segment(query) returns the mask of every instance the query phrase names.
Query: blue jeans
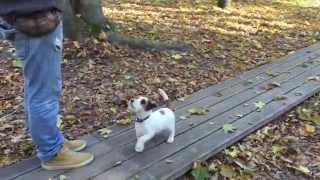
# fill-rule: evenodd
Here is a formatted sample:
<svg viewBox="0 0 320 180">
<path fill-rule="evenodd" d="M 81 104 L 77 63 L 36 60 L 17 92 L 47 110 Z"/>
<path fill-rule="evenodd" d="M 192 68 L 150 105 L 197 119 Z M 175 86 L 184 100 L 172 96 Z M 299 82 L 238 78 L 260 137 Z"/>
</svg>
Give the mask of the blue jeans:
<svg viewBox="0 0 320 180">
<path fill-rule="evenodd" d="M 64 141 L 64 140 L 61 130 L 56 126 L 59 109 L 59 102 L 62 86 L 60 61 L 62 56 L 63 42 L 63 30 L 62 23 L 51 33 L 42 37 L 29 37 L 15 30 L 13 42 L 16 49 L 17 57 L 23 62 L 24 92 L 25 107 L 27 118 L 27 125 L 33 141 L 37 148 L 37 155 L 40 160 L 48 160 L 55 156 L 60 149 Z"/>
</svg>

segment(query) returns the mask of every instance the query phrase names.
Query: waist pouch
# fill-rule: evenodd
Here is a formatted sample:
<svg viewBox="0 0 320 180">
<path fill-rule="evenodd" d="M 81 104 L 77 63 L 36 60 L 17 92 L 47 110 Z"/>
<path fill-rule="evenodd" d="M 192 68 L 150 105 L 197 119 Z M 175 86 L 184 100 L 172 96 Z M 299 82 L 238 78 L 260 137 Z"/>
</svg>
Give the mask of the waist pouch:
<svg viewBox="0 0 320 180">
<path fill-rule="evenodd" d="M 34 37 L 40 37 L 48 34 L 55 30 L 58 25 L 59 25 L 60 21 L 60 12 L 56 10 L 51 10 L 49 11 L 45 11 L 33 13 L 30 15 L 16 16 L 12 16 L 6 17 L 6 18 L 11 25 L 16 29 L 22 33 L 29 36 Z"/>
</svg>

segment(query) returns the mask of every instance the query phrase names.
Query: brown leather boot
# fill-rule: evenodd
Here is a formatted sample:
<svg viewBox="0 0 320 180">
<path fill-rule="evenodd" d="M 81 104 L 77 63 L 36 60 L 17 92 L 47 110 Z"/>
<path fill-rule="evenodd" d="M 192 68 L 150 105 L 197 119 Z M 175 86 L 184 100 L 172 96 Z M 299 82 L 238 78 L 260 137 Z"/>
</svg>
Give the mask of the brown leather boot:
<svg viewBox="0 0 320 180">
<path fill-rule="evenodd" d="M 85 140 L 69 140 L 65 139 L 64 142 L 64 146 L 65 146 L 71 150 L 77 152 L 81 151 L 86 148 L 87 144 Z"/>
<path fill-rule="evenodd" d="M 78 168 L 86 165 L 90 163 L 94 160 L 94 155 L 90 153 L 81 153 L 72 151 L 68 148 L 65 146 L 63 146 L 60 150 L 55 157 L 47 161 L 42 161 L 41 164 L 42 168 L 46 169 L 47 170 L 52 170 L 69 169 Z"/>
</svg>

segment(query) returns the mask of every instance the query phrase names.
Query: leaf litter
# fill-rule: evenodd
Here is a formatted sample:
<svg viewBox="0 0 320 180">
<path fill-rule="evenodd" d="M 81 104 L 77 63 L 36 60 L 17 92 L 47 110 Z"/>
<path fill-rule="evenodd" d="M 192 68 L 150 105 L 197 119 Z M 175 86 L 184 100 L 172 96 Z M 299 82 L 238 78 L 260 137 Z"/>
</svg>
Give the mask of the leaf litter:
<svg viewBox="0 0 320 180">
<path fill-rule="evenodd" d="M 226 177 L 233 179 L 263 179 L 267 176 L 273 179 L 277 179 L 280 174 L 283 179 L 297 179 L 301 180 L 316 179 L 320 179 L 320 167 L 319 169 L 320 157 L 319 148 L 320 124 L 318 120 L 320 109 L 320 93 L 317 93 L 294 109 L 288 112 L 274 121 L 270 123 L 236 143 L 217 154 L 205 162 L 210 170 L 209 177 L 215 179 L 222 179 Z M 190 180 L 190 175 L 186 174 L 182 179 Z"/>
</svg>

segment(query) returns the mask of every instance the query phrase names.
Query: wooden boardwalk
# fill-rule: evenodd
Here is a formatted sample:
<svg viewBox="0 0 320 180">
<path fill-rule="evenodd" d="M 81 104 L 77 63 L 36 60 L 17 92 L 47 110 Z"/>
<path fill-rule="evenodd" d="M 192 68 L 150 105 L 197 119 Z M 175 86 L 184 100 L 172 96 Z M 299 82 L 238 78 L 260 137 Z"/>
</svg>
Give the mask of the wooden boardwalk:
<svg viewBox="0 0 320 180">
<path fill-rule="evenodd" d="M 140 180 L 174 179 L 179 177 L 189 170 L 194 160 L 200 159 L 204 160 L 215 154 L 259 128 L 284 113 L 315 93 L 320 91 L 320 81 L 309 77 L 320 76 L 320 43 L 300 50 L 270 64 L 264 65 L 233 78 L 207 88 L 187 97 L 184 102 L 173 102 L 177 108 L 176 138 L 174 144 L 167 144 L 164 137 L 159 136 L 148 143 L 143 153 L 134 153 L 135 134 L 133 126 L 122 127 L 116 126 L 112 128 L 113 132 L 108 139 L 103 139 L 97 134 L 88 135 L 82 138 L 88 140 L 89 146 L 86 150 L 94 153 L 96 157 L 95 161 L 90 165 L 79 169 L 58 171 L 46 171 L 41 169 L 37 158 L 32 158 L 11 166 L 0 169 L 0 179 L 39 180 L 58 179 L 61 174 L 72 180 L 92 179 L 101 180 L 142 179 Z M 208 114 L 201 116 L 191 116 L 187 119 L 179 118 L 181 116 L 188 116 L 187 109 L 200 106 L 209 108 Z M 221 127 L 226 123 L 231 123 L 238 129 L 232 133 L 225 133 Z M 273 82 L 280 83 L 280 87 L 276 87 L 270 90 L 263 90 L 263 86 Z M 266 104 L 259 112 L 254 104 L 260 101 Z M 284 100 L 274 100 L 274 96 L 283 95 L 288 98 Z"/>
</svg>

